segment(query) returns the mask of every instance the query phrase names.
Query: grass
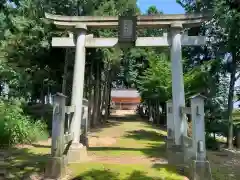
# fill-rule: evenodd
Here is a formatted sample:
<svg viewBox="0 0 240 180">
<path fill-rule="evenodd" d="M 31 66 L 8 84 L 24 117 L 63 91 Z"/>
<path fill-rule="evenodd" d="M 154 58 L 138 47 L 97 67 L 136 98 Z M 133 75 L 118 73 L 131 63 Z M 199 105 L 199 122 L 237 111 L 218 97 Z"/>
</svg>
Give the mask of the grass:
<svg viewBox="0 0 240 180">
<path fill-rule="evenodd" d="M 165 146 L 164 146 L 160 144 L 150 144 L 146 147 L 142 148 L 135 148 L 129 147 L 131 148 L 125 147 L 97 147 L 89 148 L 89 151 L 95 155 L 112 157 L 125 156 L 125 157 L 128 156 L 132 157 L 133 156 L 139 156 L 156 157 L 166 157 L 165 152 Z"/>
<path fill-rule="evenodd" d="M 103 180 L 107 179 L 116 180 L 165 180 L 163 179 L 170 180 L 182 180 L 183 178 L 176 173 L 176 169 L 170 167 L 166 165 L 153 167 L 149 166 L 136 164 L 132 165 L 110 164 L 88 163 L 82 165 L 78 164 L 74 164 L 70 165 L 70 167 L 73 171 L 75 176 L 74 180 Z"/>
<path fill-rule="evenodd" d="M 121 155 L 130 156 L 137 156 L 158 157 L 165 157 L 165 144 L 164 139 L 165 137 L 160 133 L 155 130 L 153 130 L 149 131 L 144 129 L 127 131 L 125 128 L 126 133 L 121 137 L 117 138 L 117 142 L 111 146 L 109 147 L 90 147 L 88 151 L 98 155 L 117 156 Z M 144 128 L 140 126 L 139 126 L 136 128 Z"/>
</svg>

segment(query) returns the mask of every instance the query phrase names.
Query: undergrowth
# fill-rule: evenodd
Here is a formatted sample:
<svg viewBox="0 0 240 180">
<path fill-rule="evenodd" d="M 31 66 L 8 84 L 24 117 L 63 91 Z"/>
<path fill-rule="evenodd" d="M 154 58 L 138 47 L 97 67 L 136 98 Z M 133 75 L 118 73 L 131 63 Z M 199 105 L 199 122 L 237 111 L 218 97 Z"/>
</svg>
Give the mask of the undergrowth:
<svg viewBox="0 0 240 180">
<path fill-rule="evenodd" d="M 22 105 L 22 101 L 19 99 L 4 100 L 0 99 L 0 146 L 3 147 L 7 147 L 12 146 L 18 144 L 30 144 L 36 141 L 44 139 L 48 137 L 46 124 L 42 122 L 39 120 L 34 120 L 32 119 L 28 116 L 23 113 Z"/>
</svg>

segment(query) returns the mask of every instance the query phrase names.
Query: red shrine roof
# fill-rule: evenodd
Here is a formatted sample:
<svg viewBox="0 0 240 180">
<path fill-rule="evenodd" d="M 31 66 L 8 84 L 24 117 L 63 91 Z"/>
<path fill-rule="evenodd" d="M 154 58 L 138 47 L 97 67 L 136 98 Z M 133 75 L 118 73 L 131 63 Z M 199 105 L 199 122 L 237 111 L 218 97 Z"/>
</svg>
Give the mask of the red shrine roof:
<svg viewBox="0 0 240 180">
<path fill-rule="evenodd" d="M 135 103 L 140 103 L 141 100 L 140 95 L 138 91 L 134 89 L 113 89 L 111 92 L 111 98 L 113 102 Z"/>
<path fill-rule="evenodd" d="M 126 98 L 139 98 L 140 96 L 139 92 L 135 89 L 112 89 L 111 93 L 111 97 L 112 97 L 121 98 L 119 97 Z"/>
</svg>

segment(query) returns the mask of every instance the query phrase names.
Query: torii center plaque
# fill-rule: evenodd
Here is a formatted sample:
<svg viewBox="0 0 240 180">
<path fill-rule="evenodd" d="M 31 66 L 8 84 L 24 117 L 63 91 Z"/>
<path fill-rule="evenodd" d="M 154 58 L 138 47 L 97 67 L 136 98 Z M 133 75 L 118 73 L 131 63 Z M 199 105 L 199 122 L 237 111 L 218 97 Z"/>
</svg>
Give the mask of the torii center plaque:
<svg viewBox="0 0 240 180">
<path fill-rule="evenodd" d="M 128 44 L 135 44 L 136 39 L 136 35 L 137 17 L 135 16 L 119 16 L 118 26 L 119 30 L 118 33 L 118 41 L 119 43 Z"/>
</svg>

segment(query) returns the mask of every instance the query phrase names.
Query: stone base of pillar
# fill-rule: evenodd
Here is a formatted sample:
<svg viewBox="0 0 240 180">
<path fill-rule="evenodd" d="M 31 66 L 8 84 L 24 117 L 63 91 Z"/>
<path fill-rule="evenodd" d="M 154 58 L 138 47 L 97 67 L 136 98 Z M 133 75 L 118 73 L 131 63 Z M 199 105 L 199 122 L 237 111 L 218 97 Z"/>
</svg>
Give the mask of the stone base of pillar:
<svg viewBox="0 0 240 180">
<path fill-rule="evenodd" d="M 66 175 L 66 160 L 64 156 L 62 157 L 50 157 L 45 168 L 45 178 L 56 179 L 63 177 Z"/>
<path fill-rule="evenodd" d="M 189 172 L 190 179 L 199 180 L 212 180 L 212 177 L 210 165 L 209 161 L 203 161 L 193 160 L 190 167 L 190 174 Z"/>
<path fill-rule="evenodd" d="M 70 147 L 68 153 L 68 163 L 79 163 L 84 162 L 88 160 L 87 151 L 87 147 L 80 143 L 73 143 Z"/>
<path fill-rule="evenodd" d="M 171 165 L 172 161 L 171 158 L 172 160 L 172 156 L 173 154 L 172 149 L 174 145 L 174 139 L 167 138 L 166 141 L 166 151 L 169 165 L 170 163 Z"/>
<path fill-rule="evenodd" d="M 174 144 L 174 139 L 168 138 L 166 140 L 166 150 L 171 149 Z"/>
<path fill-rule="evenodd" d="M 167 150 L 168 162 L 170 164 L 179 166 L 183 165 L 184 159 L 184 152 L 182 146 L 177 145 L 176 146 L 173 142 L 170 146 L 170 142 L 169 142 Z"/>
</svg>

